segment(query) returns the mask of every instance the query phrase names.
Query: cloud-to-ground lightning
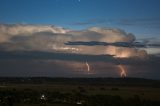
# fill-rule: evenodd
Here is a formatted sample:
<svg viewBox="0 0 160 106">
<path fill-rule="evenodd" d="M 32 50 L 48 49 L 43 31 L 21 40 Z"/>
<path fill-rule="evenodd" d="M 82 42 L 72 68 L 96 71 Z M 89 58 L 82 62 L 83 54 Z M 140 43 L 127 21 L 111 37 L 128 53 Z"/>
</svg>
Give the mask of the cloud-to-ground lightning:
<svg viewBox="0 0 160 106">
<path fill-rule="evenodd" d="M 122 65 L 118 65 L 118 66 L 121 71 L 120 75 L 122 76 L 120 77 L 126 77 L 127 75 L 126 76 L 126 71 Z"/>
<path fill-rule="evenodd" d="M 86 60 L 87 71 L 89 72 L 90 71 L 90 67 L 87 61 Z"/>
</svg>

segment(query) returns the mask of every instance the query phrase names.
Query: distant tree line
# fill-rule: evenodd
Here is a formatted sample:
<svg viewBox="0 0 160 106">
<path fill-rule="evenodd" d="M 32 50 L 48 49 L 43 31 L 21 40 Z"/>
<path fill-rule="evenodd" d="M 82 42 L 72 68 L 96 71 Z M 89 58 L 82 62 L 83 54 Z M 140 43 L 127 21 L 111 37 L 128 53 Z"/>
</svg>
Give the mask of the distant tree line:
<svg viewBox="0 0 160 106">
<path fill-rule="evenodd" d="M 66 85 L 64 84 L 70 85 L 68 84 L 81 85 L 106 85 L 111 86 L 109 85 L 114 86 L 140 86 L 145 87 L 143 86 L 152 87 L 160 88 L 160 80 L 155 80 L 139 78 L 57 78 L 41 77 L 12 77 L 14 78 L 10 77 L 0 77 L 0 83 L 1 85 L 12 84 L 59 84 Z"/>
</svg>

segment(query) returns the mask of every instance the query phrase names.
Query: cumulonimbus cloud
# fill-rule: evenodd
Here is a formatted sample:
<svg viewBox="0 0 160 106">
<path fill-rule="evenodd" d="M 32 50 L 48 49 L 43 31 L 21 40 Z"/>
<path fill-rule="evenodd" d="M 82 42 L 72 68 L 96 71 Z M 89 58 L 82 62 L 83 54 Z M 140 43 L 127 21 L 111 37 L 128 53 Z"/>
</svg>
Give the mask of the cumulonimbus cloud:
<svg viewBox="0 0 160 106">
<path fill-rule="evenodd" d="M 131 43 L 135 41 L 135 37 L 132 33 L 128 33 L 123 30 L 119 29 L 111 28 L 103 28 L 95 27 L 83 30 L 78 31 L 65 29 L 61 27 L 52 26 L 46 25 L 32 25 L 12 24 L 14 25 L 1 24 L 0 27 L 0 47 L 1 51 L 34 51 L 59 52 L 68 53 L 89 54 L 95 54 L 97 55 L 102 54 L 106 54 L 113 55 L 121 57 L 130 57 L 134 56 L 145 57 L 146 55 L 145 51 L 138 50 L 133 48 L 118 47 L 112 46 L 109 47 L 97 46 L 90 47 L 83 45 L 76 46 L 72 45 L 65 45 L 66 42 L 71 41 L 90 41 L 107 42 L 111 43 L 122 42 Z"/>
</svg>

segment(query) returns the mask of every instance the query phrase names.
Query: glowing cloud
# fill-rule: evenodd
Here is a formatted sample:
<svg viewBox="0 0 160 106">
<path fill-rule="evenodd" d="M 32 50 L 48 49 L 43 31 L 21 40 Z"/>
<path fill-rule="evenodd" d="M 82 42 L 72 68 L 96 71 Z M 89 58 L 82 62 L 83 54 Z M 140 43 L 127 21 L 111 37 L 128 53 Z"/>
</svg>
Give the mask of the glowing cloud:
<svg viewBox="0 0 160 106">
<path fill-rule="evenodd" d="M 124 58 L 133 57 L 137 57 L 143 59 L 147 58 L 147 52 L 144 50 L 140 50 L 135 48 L 131 48 L 121 47 L 108 46 L 106 50 L 106 54 L 114 55 L 115 58 Z"/>
</svg>

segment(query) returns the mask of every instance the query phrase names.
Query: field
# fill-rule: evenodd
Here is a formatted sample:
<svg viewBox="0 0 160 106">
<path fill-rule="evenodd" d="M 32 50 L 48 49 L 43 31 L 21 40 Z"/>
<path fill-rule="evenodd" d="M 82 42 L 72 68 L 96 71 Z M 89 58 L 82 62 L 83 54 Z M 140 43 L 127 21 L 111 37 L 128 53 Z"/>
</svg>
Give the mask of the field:
<svg viewBox="0 0 160 106">
<path fill-rule="evenodd" d="M 160 81 L 154 80 L 143 79 L 131 78 L 42 78 L 38 77 L 40 78 L 0 78 L 0 106 L 73 106 L 77 105 L 86 106 L 121 106 L 160 106 Z"/>
</svg>

